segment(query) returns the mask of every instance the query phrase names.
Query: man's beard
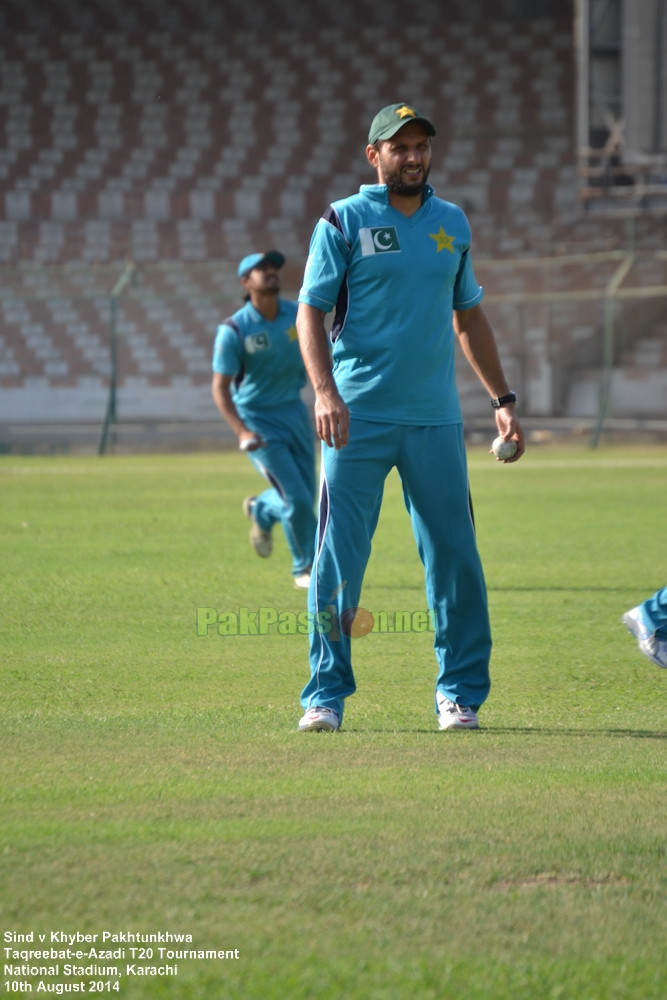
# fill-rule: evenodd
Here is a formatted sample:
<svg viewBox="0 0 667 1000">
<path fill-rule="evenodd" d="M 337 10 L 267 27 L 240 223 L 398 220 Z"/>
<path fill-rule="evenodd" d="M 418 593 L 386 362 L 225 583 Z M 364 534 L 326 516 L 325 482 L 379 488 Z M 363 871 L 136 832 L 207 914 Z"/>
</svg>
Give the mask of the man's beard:
<svg viewBox="0 0 667 1000">
<path fill-rule="evenodd" d="M 424 171 L 420 182 L 411 184 L 406 182 L 402 179 L 400 170 L 385 175 L 385 183 L 390 193 L 401 196 L 417 196 L 422 194 L 425 188 L 430 168 L 424 169 Z"/>
</svg>

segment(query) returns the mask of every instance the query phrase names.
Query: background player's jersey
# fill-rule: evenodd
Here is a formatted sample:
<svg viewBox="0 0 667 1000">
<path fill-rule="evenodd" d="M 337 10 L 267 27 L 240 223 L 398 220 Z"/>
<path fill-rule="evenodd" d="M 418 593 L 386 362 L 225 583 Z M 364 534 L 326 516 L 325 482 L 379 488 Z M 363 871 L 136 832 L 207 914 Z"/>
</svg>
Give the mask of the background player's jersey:
<svg viewBox="0 0 667 1000">
<path fill-rule="evenodd" d="M 280 299 L 278 313 L 274 321 L 265 320 L 249 301 L 218 327 L 213 352 L 213 371 L 236 378 L 232 392 L 236 407 L 240 412 L 269 409 L 298 399 L 305 382 L 305 371 L 298 344 L 296 329 L 297 303 Z"/>
<path fill-rule="evenodd" d="M 475 278 L 469 252 L 471 236 L 468 222 L 461 208 L 435 197 L 427 185 L 422 205 L 409 219 L 389 204 L 386 185 L 363 185 L 357 195 L 333 203 L 318 222 L 313 234 L 299 300 L 326 312 L 336 309 L 332 331 L 335 382 L 352 415 L 366 420 L 423 425 L 460 422 L 461 414 L 455 380 L 455 337 L 452 324 L 453 309 L 464 310 L 480 303 L 484 293 Z"/>
</svg>

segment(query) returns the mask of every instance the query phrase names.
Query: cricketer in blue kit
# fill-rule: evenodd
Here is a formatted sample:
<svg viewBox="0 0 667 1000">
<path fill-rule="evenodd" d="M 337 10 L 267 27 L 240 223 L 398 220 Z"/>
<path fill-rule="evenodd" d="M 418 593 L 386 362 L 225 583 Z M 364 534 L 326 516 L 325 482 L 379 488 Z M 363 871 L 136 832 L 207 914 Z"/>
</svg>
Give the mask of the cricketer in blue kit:
<svg viewBox="0 0 667 1000">
<path fill-rule="evenodd" d="M 659 589 L 639 605 L 626 612 L 623 616 L 622 621 L 637 640 L 640 651 L 655 664 L 663 668 L 667 668 L 667 586 Z"/>
<path fill-rule="evenodd" d="M 300 697 L 304 712 L 298 731 L 336 731 L 342 723 L 345 701 L 356 689 L 351 657 L 350 620 L 359 604 L 362 583 L 381 506 L 384 481 L 393 466 L 398 470 L 420 557 L 425 569 L 426 593 L 434 622 L 437 665 L 435 708 L 441 729 L 478 729 L 477 711 L 488 696 L 491 641 L 485 581 L 477 548 L 470 499 L 461 411 L 455 379 L 456 341 L 491 397 L 499 436 L 518 444 L 512 463 L 524 454 L 524 437 L 515 413 L 516 398 L 504 375 L 493 333 L 480 304 L 484 293 L 475 278 L 470 252 L 471 231 L 462 209 L 437 197 L 427 183 L 434 126 L 412 106 L 397 102 L 380 110 L 371 124 L 365 156 L 377 173 L 377 184 L 361 186 L 359 193 L 331 204 L 313 232 L 299 300 L 297 328 L 304 361 L 315 392 L 315 422 L 322 449 L 318 527 L 309 595 L 311 616 L 328 612 L 338 627 L 312 631 L 310 649 L 310 678 Z M 329 337 L 323 319 L 332 309 L 335 313 Z"/>
<path fill-rule="evenodd" d="M 251 521 L 250 540 L 259 556 L 268 557 L 272 550 L 272 528 L 280 521 L 292 556 L 292 574 L 296 587 L 307 588 L 309 583 L 315 533 L 315 463 L 313 426 L 300 393 L 307 379 L 296 333 L 297 304 L 280 297 L 280 271 L 285 257 L 276 250 L 265 253 L 257 252 L 244 257 L 237 268 L 245 293 L 245 305 L 219 325 L 214 344 L 212 394 L 219 411 L 238 437 L 239 445 L 270 485 L 260 495 L 245 498 L 242 508 Z"/>
</svg>

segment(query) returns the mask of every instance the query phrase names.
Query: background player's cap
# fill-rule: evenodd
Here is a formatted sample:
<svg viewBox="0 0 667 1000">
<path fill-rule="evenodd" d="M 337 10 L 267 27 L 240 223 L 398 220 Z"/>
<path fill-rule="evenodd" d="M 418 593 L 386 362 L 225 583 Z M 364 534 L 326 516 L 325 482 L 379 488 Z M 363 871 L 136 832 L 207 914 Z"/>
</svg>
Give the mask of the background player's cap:
<svg viewBox="0 0 667 1000">
<path fill-rule="evenodd" d="M 390 138 L 404 125 L 411 121 L 419 121 L 425 128 L 429 135 L 435 136 L 435 129 L 431 122 L 421 114 L 413 107 L 404 103 L 396 103 L 385 107 L 378 112 L 371 123 L 368 137 L 368 141 L 371 145 L 380 140 L 385 140 Z"/>
<path fill-rule="evenodd" d="M 270 261 L 278 270 L 285 264 L 285 257 L 279 252 L 275 250 L 271 250 L 267 252 L 255 252 L 244 257 L 239 264 L 238 269 L 238 277 L 245 277 L 253 269 L 265 261 Z"/>
</svg>

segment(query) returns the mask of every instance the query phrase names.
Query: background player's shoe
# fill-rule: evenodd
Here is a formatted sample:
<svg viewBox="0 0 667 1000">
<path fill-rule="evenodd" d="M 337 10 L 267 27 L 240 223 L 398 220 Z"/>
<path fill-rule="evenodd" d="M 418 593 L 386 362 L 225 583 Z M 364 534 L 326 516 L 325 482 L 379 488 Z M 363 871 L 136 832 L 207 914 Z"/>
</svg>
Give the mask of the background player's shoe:
<svg viewBox="0 0 667 1000">
<path fill-rule="evenodd" d="M 254 519 L 253 514 L 254 506 L 257 498 L 254 496 L 248 496 L 243 501 L 243 508 L 244 514 L 251 520 L 250 538 L 250 542 L 259 556 L 263 558 L 267 558 L 271 555 L 273 546 L 273 541 L 271 533 L 263 530 Z"/>
<path fill-rule="evenodd" d="M 294 587 L 301 589 L 308 589 L 310 582 L 310 570 L 306 570 L 299 574 L 294 575 Z"/>
<path fill-rule="evenodd" d="M 315 731 L 327 731 L 332 732 L 338 730 L 340 723 L 339 715 L 332 709 L 318 707 L 314 707 L 307 710 L 299 723 L 298 728 L 298 732 Z"/>
<path fill-rule="evenodd" d="M 656 635 L 651 632 L 644 622 L 640 606 L 632 609 L 623 615 L 622 621 L 637 640 L 640 651 L 654 663 L 663 668 L 667 668 L 667 640 L 660 641 Z"/>
<path fill-rule="evenodd" d="M 439 726 L 441 730 L 454 729 L 478 729 L 479 727 L 477 716 L 474 710 L 466 706 L 460 705 L 449 699 L 445 698 L 437 694 Z"/>
</svg>

